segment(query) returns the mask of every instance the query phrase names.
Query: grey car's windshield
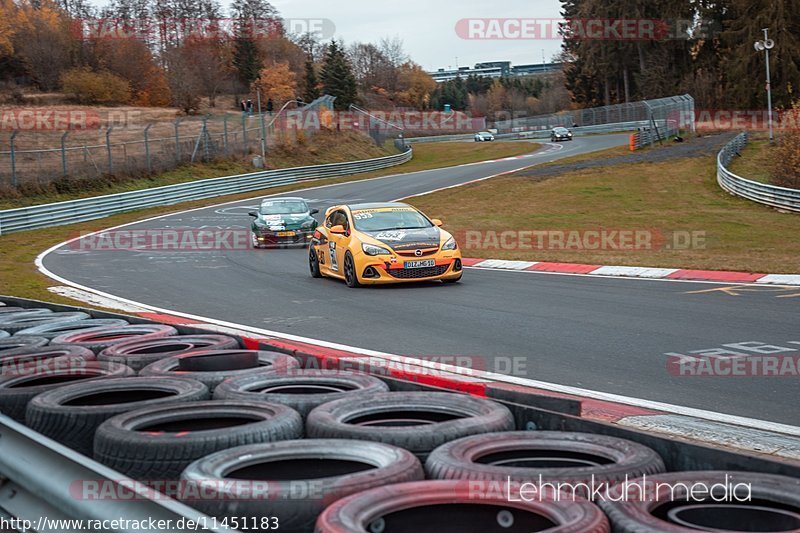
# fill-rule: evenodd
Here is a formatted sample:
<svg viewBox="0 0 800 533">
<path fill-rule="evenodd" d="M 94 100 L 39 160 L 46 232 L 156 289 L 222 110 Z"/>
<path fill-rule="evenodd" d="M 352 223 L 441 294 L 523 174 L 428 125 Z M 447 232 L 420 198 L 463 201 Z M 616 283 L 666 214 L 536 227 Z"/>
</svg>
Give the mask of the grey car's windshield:
<svg viewBox="0 0 800 533">
<path fill-rule="evenodd" d="M 561 134 L 562 133 L 568 133 L 568 130 L 565 128 L 561 127 L 553 129 L 555 133 L 557 133 Z"/>
<path fill-rule="evenodd" d="M 302 200 L 276 200 L 272 201 L 263 202 L 260 207 L 259 213 L 263 215 L 290 214 L 302 214 L 309 211 L 307 204 Z"/>
<path fill-rule="evenodd" d="M 353 211 L 353 217 L 355 228 L 361 231 L 382 231 L 398 229 L 419 229 L 432 227 L 432 223 L 424 216 L 418 212 L 412 209 L 406 209 L 402 210 L 377 210 Z"/>
</svg>

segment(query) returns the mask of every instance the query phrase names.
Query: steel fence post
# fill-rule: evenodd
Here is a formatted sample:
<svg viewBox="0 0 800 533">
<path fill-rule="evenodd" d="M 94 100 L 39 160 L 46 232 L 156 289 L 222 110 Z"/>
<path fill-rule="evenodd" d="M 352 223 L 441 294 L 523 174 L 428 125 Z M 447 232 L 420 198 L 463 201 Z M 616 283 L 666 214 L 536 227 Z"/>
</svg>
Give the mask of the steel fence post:
<svg viewBox="0 0 800 533">
<path fill-rule="evenodd" d="M 176 161 L 179 165 L 181 161 L 180 135 L 179 134 L 179 126 L 182 119 L 181 118 L 177 118 L 174 123 L 175 138 L 176 146 Z"/>
<path fill-rule="evenodd" d="M 144 145 L 146 161 L 148 174 L 152 174 L 152 165 L 150 152 L 149 147 L 149 130 L 153 124 L 148 124 L 144 130 Z"/>
<path fill-rule="evenodd" d="M 15 138 L 19 132 L 19 130 L 14 130 L 11 135 L 10 140 L 10 155 L 12 175 L 12 186 L 17 188 L 16 158 L 15 157 Z"/>
<path fill-rule="evenodd" d="M 228 116 L 227 111 L 223 118 L 223 146 L 226 157 L 229 155 L 228 124 Z"/>
<path fill-rule="evenodd" d="M 66 130 L 66 132 L 62 134 L 60 143 L 61 147 L 62 176 L 66 177 L 68 173 L 67 161 L 66 156 L 65 141 L 70 132 Z"/>
<path fill-rule="evenodd" d="M 246 155 L 248 152 L 247 129 L 246 131 L 246 114 L 247 113 L 243 112 L 241 118 L 242 123 L 243 141 L 243 153 Z"/>
<path fill-rule="evenodd" d="M 113 129 L 113 125 L 107 129 L 105 134 L 106 138 L 107 155 L 108 163 L 108 170 L 109 174 L 113 174 L 113 159 L 112 150 L 110 142 L 110 135 Z"/>
</svg>

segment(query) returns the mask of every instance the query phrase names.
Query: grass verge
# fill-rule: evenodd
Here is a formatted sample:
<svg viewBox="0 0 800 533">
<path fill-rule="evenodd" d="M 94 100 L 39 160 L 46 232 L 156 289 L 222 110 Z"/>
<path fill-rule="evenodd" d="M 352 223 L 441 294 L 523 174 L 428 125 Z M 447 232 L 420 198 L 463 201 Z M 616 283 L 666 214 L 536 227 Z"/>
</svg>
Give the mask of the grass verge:
<svg viewBox="0 0 800 533">
<path fill-rule="evenodd" d="M 377 176 L 439 168 L 497 158 L 525 154 L 536 150 L 539 146 L 527 142 L 487 143 L 476 146 L 468 143 L 434 143 L 416 146 L 414 159 L 403 165 L 375 172 L 315 181 L 235 195 L 154 208 L 121 214 L 89 222 L 10 234 L 0 236 L 0 294 L 51 301 L 68 304 L 75 304 L 72 300 L 58 296 L 47 290 L 54 282 L 37 271 L 33 263 L 37 255 L 48 248 L 82 232 L 89 232 L 171 212 L 225 202 L 252 198 L 267 194 L 278 194 L 317 185 L 325 185 L 359 180 Z"/>
<path fill-rule="evenodd" d="M 713 157 L 692 157 L 659 162 L 633 163 L 580 170 L 544 179 L 540 177 L 506 176 L 459 188 L 415 198 L 413 204 L 435 217 L 444 219 L 447 229 L 463 237 L 467 231 L 483 231 L 481 243 L 464 243 L 461 248 L 466 257 L 680 268 L 730 270 L 773 273 L 800 273 L 797 258 L 800 254 L 800 215 L 783 213 L 730 195 L 720 189 L 715 180 L 715 162 Z M 509 249 L 487 240 L 488 232 L 552 230 L 565 234 L 600 229 L 646 231 L 653 235 L 651 249 L 624 251 L 617 249 L 580 250 L 580 245 L 558 247 L 557 241 L 540 243 L 535 237 L 529 246 L 512 239 Z"/>
<path fill-rule="evenodd" d="M 775 153 L 776 145 L 770 145 L 767 137 L 763 135 L 759 135 L 750 138 L 749 142 L 742 151 L 740 157 L 735 157 L 728 169 L 743 178 L 764 183 L 770 183 L 771 177 L 771 173 L 776 155 Z"/>
</svg>

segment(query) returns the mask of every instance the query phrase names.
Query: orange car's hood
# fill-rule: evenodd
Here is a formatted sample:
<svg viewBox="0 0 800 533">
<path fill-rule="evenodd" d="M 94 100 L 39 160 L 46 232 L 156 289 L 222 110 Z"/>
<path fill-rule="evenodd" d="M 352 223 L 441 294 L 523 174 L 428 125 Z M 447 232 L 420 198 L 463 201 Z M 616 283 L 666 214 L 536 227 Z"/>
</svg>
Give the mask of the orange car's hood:
<svg viewBox="0 0 800 533">
<path fill-rule="evenodd" d="M 419 229 L 410 229 L 406 230 L 402 229 L 375 232 L 361 231 L 365 234 L 385 244 L 391 248 L 398 251 L 409 250 L 414 250 L 422 248 L 438 248 L 440 244 L 441 232 L 439 228 L 434 226 L 429 228 Z"/>
</svg>

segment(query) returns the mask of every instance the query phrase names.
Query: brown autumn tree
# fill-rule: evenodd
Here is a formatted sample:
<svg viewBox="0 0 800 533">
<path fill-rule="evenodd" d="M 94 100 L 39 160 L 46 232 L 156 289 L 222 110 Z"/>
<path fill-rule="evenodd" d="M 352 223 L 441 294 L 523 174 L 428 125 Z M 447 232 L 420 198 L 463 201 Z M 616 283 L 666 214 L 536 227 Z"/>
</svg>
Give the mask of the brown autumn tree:
<svg viewBox="0 0 800 533">
<path fill-rule="evenodd" d="M 290 70 L 288 62 L 279 62 L 266 67 L 261 70 L 259 76 L 253 84 L 251 88 L 253 92 L 260 90 L 262 100 L 262 104 L 271 98 L 276 110 L 287 101 L 295 98 L 297 94 L 297 87 L 296 78 L 294 72 Z"/>
</svg>

